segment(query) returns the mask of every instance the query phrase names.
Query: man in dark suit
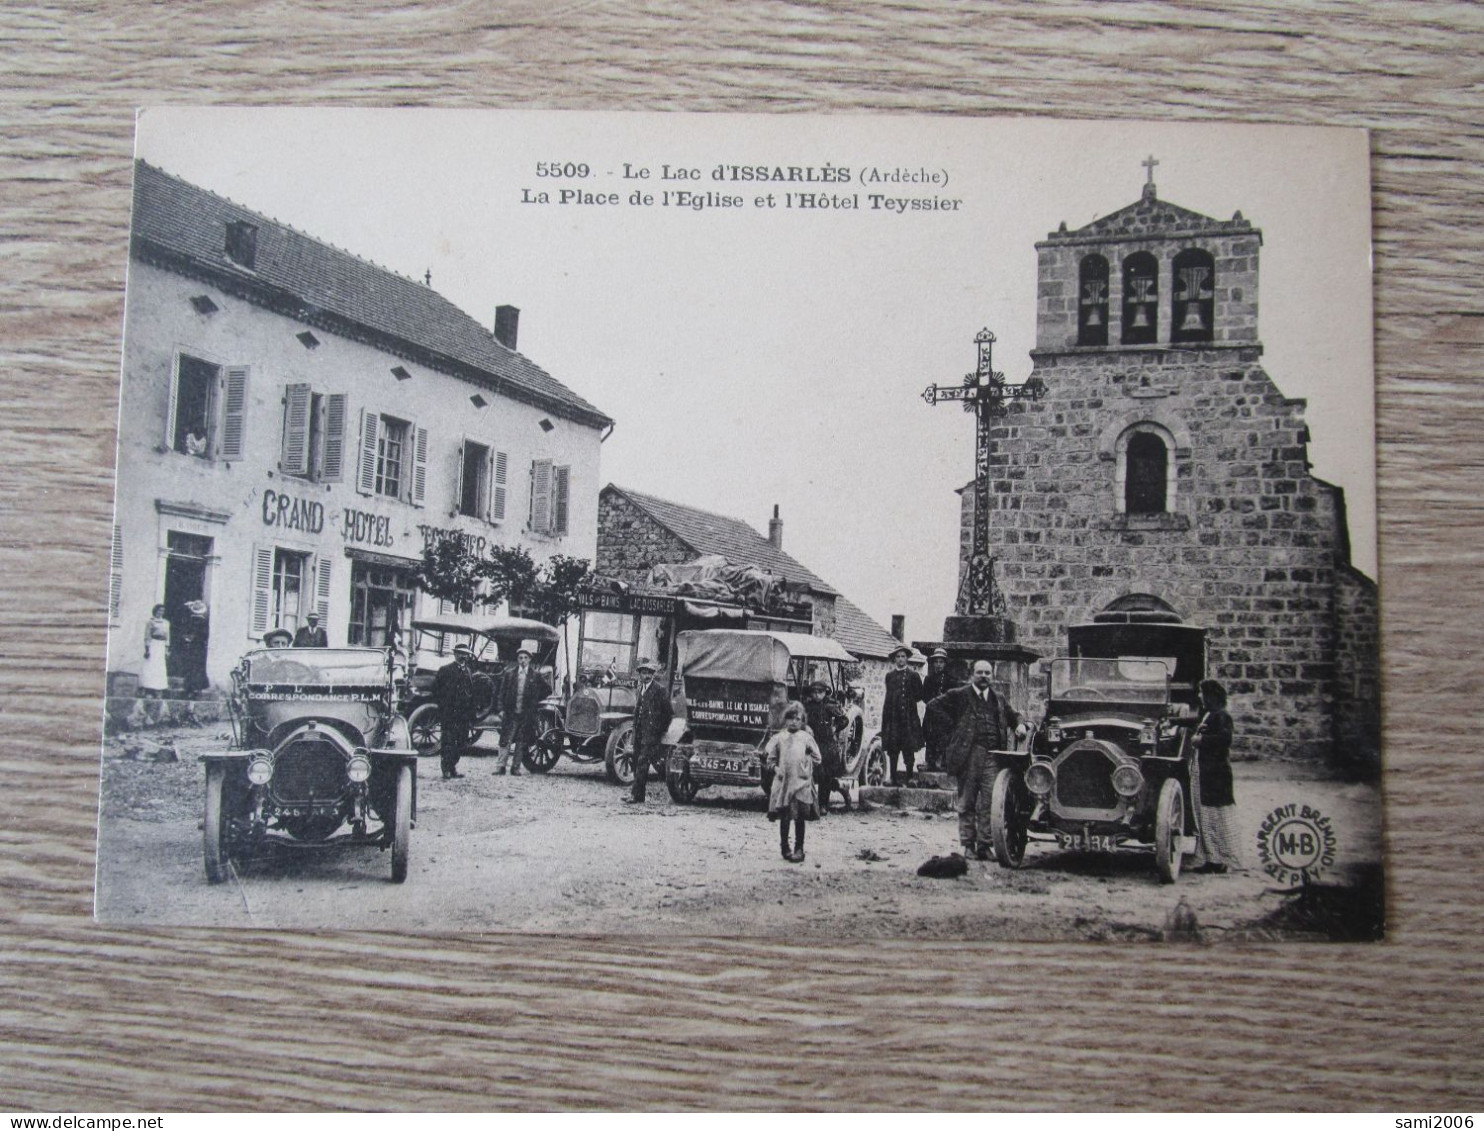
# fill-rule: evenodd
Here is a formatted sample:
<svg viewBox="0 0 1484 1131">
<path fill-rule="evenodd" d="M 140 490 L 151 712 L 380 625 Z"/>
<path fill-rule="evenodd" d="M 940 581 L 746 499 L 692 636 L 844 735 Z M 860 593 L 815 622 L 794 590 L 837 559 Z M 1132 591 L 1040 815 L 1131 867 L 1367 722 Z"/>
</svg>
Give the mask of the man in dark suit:
<svg viewBox="0 0 1484 1131">
<path fill-rule="evenodd" d="M 904 784 L 914 770 L 916 753 L 923 745 L 921 724 L 917 707 L 923 700 L 923 684 L 920 676 L 907 666 L 912 650 L 902 644 L 891 653 L 891 658 L 896 667 L 885 676 L 885 690 L 880 733 L 883 751 L 889 763 L 893 785 Z M 897 767 L 898 754 L 902 759 L 904 768 L 899 775 Z"/>
<path fill-rule="evenodd" d="M 538 646 L 536 640 L 523 641 L 517 653 L 517 666 L 506 674 L 501 691 L 501 702 L 503 721 L 500 754 L 495 771 L 496 775 L 507 773 L 518 776 L 521 772 L 521 759 L 526 749 L 536 741 L 539 704 L 551 694 L 551 687 L 533 663 Z"/>
<path fill-rule="evenodd" d="M 474 678 L 471 668 L 472 650 L 467 644 L 459 644 L 453 648 L 453 660 L 438 671 L 433 682 L 432 695 L 439 707 L 441 731 L 440 756 L 442 776 L 445 780 L 464 777 L 456 768 L 463 751 L 467 748 L 476 711 Z"/>
<path fill-rule="evenodd" d="M 306 624 L 300 627 L 294 637 L 293 647 L 300 648 L 312 647 L 321 648 L 328 648 L 328 640 L 326 631 L 317 624 L 319 619 L 317 613 L 311 612 L 306 616 Z"/>
<path fill-rule="evenodd" d="M 1015 712 L 992 686 L 992 665 L 988 660 L 975 661 L 970 683 L 935 699 L 928 708 L 933 717 L 929 725 L 948 735 L 944 752 L 946 770 L 957 779 L 956 807 L 959 819 L 959 837 L 965 854 L 987 860 L 991 849 L 991 814 L 994 780 L 1002 765 L 994 752 L 1010 748 L 1018 720 Z"/>
<path fill-rule="evenodd" d="M 949 657 L 946 649 L 938 648 L 929 656 L 929 671 L 923 682 L 923 702 L 930 705 L 933 700 L 960 685 L 962 681 L 949 671 Z M 925 743 L 927 769 L 933 771 L 942 770 L 943 748 L 946 737 L 934 723 L 934 712 L 926 711 L 923 722 L 923 735 Z"/>
<path fill-rule="evenodd" d="M 655 678 L 657 666 L 653 660 L 644 657 L 637 665 L 638 685 L 635 716 L 633 724 L 633 763 L 634 773 L 632 791 L 623 801 L 628 804 L 642 804 L 646 798 L 646 789 L 651 759 L 658 753 L 673 716 L 673 710 L 667 689 Z"/>
</svg>

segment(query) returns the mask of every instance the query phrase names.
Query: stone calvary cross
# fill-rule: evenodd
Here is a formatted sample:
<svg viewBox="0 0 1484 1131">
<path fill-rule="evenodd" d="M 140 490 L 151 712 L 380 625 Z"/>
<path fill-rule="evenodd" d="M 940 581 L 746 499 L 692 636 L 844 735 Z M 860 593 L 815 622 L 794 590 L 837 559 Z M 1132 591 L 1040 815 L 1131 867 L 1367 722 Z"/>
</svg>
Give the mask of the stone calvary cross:
<svg viewBox="0 0 1484 1131">
<path fill-rule="evenodd" d="M 1041 379 L 1034 376 L 1021 385 L 1006 385 L 1003 372 L 993 370 L 992 349 L 997 337 L 986 327 L 975 336 L 978 357 L 976 370 L 967 374 L 961 384 L 952 386 L 930 385 L 921 395 L 930 406 L 945 401 L 961 401 L 965 411 L 977 415 L 972 543 L 968 566 L 961 581 L 956 602 L 956 612 L 961 615 L 1005 616 L 1006 611 L 1003 597 L 996 584 L 994 574 L 995 559 L 988 554 L 989 536 L 990 462 L 993 446 L 990 429 L 992 420 L 1008 415 L 1008 401 L 1026 398 L 1039 399 L 1047 392 Z"/>
</svg>

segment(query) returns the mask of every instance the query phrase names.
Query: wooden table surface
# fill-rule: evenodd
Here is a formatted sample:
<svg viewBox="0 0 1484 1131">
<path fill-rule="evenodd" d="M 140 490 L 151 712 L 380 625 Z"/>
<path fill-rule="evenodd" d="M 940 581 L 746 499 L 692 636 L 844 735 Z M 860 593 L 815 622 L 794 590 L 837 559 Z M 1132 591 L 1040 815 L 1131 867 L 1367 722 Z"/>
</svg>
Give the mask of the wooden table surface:
<svg viewBox="0 0 1484 1131">
<path fill-rule="evenodd" d="M 1480 169 L 1484 142 L 1484 7 L 1449 3 L 895 3 L 355 3 L 38 4 L 4 5 L 0 162 L 0 431 L 0 642 L 0 1107 L 43 1111 L 250 1108 L 849 1107 L 1478 1109 L 1481 1105 L 1480 966 L 1483 760 L 1477 730 L 1484 537 L 1484 320 Z M 1345 124 L 1373 129 L 1380 484 L 1391 935 L 1385 945 L 1224 948 L 873 943 L 824 949 L 742 941 L 111 930 L 91 922 L 105 590 L 134 106 L 164 102 L 791 111 L 895 111 Z"/>
</svg>

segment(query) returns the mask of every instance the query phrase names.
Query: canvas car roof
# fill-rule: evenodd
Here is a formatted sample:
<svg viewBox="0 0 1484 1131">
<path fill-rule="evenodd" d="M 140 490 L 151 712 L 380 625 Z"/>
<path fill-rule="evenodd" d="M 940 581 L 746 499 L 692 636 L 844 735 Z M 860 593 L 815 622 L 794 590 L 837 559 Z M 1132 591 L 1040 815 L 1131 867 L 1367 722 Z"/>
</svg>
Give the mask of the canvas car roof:
<svg viewBox="0 0 1484 1131">
<path fill-rule="evenodd" d="M 423 618 L 412 621 L 411 627 L 416 630 L 433 632 L 470 633 L 489 637 L 535 638 L 553 642 L 559 639 L 560 633 L 556 628 L 543 622 L 525 618 L 501 617 L 478 621 L 450 618 Z"/>
<path fill-rule="evenodd" d="M 724 679 L 786 681 L 792 657 L 853 663 L 855 658 L 834 640 L 805 634 L 754 630 L 734 630 L 714 629 L 681 633 L 678 638 L 679 660 L 683 672 L 688 676 Z"/>
</svg>

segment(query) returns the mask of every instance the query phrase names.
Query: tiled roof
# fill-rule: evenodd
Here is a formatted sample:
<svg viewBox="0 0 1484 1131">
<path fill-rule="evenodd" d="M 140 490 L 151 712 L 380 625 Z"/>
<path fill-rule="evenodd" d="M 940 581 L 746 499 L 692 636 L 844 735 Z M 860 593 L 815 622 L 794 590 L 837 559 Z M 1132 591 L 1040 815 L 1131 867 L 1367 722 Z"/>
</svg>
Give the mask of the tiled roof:
<svg viewBox="0 0 1484 1131">
<path fill-rule="evenodd" d="M 609 484 L 604 490 L 617 492 L 689 546 L 697 555 L 717 553 L 733 565 L 755 565 L 780 575 L 792 583 L 803 583 L 818 594 L 835 596 L 836 630 L 832 637 L 855 656 L 885 658 L 899 643 L 888 631 L 797 560 L 772 545 L 768 538 L 744 521 L 690 507 Z"/>
<path fill-rule="evenodd" d="M 236 293 L 276 308 L 288 307 L 306 322 L 376 338 L 433 368 L 443 369 L 593 427 L 607 426 L 612 420 L 527 358 L 496 341 L 491 330 L 424 285 L 341 250 L 184 181 L 140 160 L 135 167 L 132 249 L 136 256 L 198 271 Z M 257 226 L 255 262 L 250 271 L 225 256 L 225 224 L 239 220 Z"/>
</svg>

